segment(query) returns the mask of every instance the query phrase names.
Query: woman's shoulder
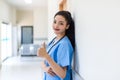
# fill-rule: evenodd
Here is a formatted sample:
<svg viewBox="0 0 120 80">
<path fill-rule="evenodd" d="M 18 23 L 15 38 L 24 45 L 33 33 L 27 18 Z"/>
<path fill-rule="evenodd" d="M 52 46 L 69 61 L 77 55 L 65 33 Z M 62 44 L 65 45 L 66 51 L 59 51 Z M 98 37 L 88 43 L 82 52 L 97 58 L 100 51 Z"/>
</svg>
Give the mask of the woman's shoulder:
<svg viewBox="0 0 120 80">
<path fill-rule="evenodd" d="M 60 41 L 62 42 L 66 43 L 64 42 L 69 42 L 69 38 L 67 36 L 63 36 L 65 37 Z"/>
<path fill-rule="evenodd" d="M 73 51 L 73 48 L 71 43 L 68 37 L 66 36 L 60 41 L 59 46 L 60 48 L 60 46 L 65 48 L 66 49 L 70 49 L 68 50 Z"/>
<path fill-rule="evenodd" d="M 67 45 L 71 45 L 72 46 L 70 41 L 68 37 L 66 35 L 60 42 L 60 44 Z"/>
</svg>

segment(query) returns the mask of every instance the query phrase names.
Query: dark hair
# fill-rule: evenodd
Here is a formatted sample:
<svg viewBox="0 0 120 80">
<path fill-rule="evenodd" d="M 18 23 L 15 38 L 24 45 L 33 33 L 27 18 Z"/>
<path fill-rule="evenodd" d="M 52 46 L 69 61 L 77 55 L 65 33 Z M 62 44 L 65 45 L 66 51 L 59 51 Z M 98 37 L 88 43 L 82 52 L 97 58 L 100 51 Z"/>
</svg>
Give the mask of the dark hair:
<svg viewBox="0 0 120 80">
<path fill-rule="evenodd" d="M 58 15 L 60 15 L 64 17 L 67 22 L 67 25 L 69 25 L 69 28 L 67 29 L 65 35 L 66 33 L 66 35 L 69 39 L 74 49 L 75 49 L 75 29 L 74 22 L 71 16 L 71 13 L 68 11 L 59 11 L 55 14 L 54 18 Z"/>
</svg>

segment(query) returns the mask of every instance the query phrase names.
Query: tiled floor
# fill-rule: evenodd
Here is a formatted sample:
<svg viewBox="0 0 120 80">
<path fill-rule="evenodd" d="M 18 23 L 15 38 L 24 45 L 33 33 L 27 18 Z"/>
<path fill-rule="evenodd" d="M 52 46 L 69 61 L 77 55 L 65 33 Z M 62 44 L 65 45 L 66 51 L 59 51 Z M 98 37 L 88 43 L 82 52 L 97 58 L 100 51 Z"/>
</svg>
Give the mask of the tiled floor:
<svg viewBox="0 0 120 80">
<path fill-rule="evenodd" d="M 43 72 L 40 66 L 40 61 L 43 60 L 37 57 L 21 57 L 23 58 L 19 57 L 13 57 L 11 58 L 10 58 L 3 63 L 2 62 L 2 67 L 0 71 L 0 80 L 42 80 L 43 75 L 42 74 Z"/>
</svg>

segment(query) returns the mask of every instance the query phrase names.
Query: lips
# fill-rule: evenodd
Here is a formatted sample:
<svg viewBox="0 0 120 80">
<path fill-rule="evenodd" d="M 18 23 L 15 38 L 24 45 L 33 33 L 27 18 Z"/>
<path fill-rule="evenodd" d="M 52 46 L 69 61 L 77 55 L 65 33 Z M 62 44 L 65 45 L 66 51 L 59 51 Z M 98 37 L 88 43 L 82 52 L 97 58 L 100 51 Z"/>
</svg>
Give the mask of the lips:
<svg viewBox="0 0 120 80">
<path fill-rule="evenodd" d="M 61 29 L 54 29 L 55 31 L 59 31 Z"/>
</svg>

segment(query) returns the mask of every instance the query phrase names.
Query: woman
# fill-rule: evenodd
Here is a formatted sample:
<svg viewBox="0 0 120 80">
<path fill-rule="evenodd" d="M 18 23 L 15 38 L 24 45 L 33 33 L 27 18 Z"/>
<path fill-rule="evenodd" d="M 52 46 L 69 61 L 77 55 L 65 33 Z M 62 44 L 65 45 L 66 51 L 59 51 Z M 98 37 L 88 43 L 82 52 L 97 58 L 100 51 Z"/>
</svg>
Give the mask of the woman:
<svg viewBox="0 0 120 80">
<path fill-rule="evenodd" d="M 74 23 L 72 18 L 70 12 L 66 11 L 60 11 L 56 13 L 54 17 L 53 28 L 54 32 L 56 35 L 56 36 L 47 46 L 47 51 L 45 47 L 45 42 L 43 45 L 38 51 L 38 56 L 44 58 L 45 60 L 46 61 L 42 62 L 42 69 L 45 71 L 44 76 L 44 80 L 72 80 L 71 75 L 71 66 L 72 56 L 74 51 L 75 45 L 74 28 Z"/>
</svg>

